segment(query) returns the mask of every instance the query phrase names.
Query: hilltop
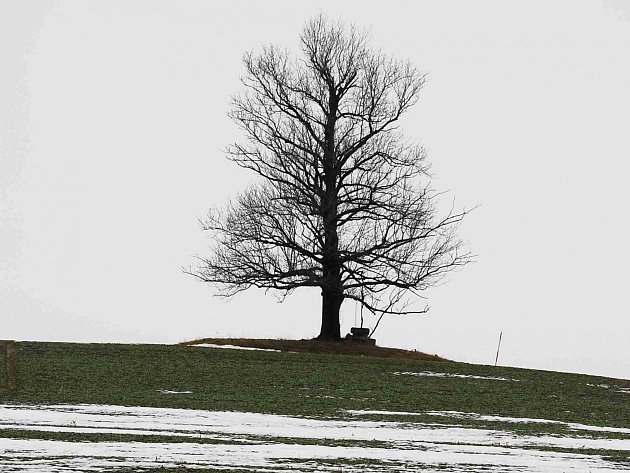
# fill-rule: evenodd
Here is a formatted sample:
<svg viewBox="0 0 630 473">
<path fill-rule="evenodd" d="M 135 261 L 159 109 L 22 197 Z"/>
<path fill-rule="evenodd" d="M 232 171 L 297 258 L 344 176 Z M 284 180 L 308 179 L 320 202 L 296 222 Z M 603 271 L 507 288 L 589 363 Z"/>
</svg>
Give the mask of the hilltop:
<svg viewBox="0 0 630 473">
<path fill-rule="evenodd" d="M 414 350 L 407 350 L 398 348 L 382 347 L 372 344 L 359 341 L 342 340 L 338 342 L 330 341 L 321 341 L 313 339 L 292 340 L 284 339 L 259 339 L 237 338 L 205 338 L 184 342 L 181 345 L 196 345 L 205 344 L 240 347 L 298 353 L 338 354 L 359 355 L 383 358 L 389 358 L 430 361 L 450 361 L 435 354 L 433 355 Z"/>
</svg>

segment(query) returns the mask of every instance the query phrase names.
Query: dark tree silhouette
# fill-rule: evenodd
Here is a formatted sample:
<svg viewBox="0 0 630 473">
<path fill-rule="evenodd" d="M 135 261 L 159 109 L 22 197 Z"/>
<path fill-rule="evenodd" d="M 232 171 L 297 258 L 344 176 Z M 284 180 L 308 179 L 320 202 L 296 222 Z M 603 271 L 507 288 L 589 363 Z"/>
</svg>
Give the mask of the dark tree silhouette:
<svg viewBox="0 0 630 473">
<path fill-rule="evenodd" d="M 257 183 L 241 193 L 223 209 L 211 211 L 202 226 L 212 234 L 211 254 L 188 272 L 218 287 L 220 294 L 229 296 L 251 287 L 277 290 L 282 298 L 298 287 L 320 287 L 323 305 L 320 339 L 340 339 L 339 309 L 343 301 L 351 298 L 376 315 L 426 312 L 427 307 L 415 311 L 410 304 L 421 291 L 438 282 L 447 271 L 469 262 L 469 255 L 461 251 L 462 245 L 454 230 L 467 211 L 437 216 L 436 193 L 430 186 L 424 149 L 401 136 L 396 122 L 417 100 L 426 77 L 409 63 L 396 60 L 367 47 L 367 35 L 355 27 L 329 21 L 320 15 L 306 23 L 300 38 L 302 57 L 296 59 L 287 51 L 273 46 L 264 48 L 260 54 L 245 53 L 244 93 L 233 98 L 230 116 L 245 133 L 247 140 L 229 147 L 228 159 L 260 176 Z"/>
</svg>

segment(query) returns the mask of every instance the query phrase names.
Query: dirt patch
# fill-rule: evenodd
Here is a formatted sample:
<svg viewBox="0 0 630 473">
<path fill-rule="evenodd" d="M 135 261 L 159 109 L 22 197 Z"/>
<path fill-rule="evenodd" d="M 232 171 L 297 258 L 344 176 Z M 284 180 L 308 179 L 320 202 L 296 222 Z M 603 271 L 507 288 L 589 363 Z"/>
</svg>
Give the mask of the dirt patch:
<svg viewBox="0 0 630 473">
<path fill-rule="evenodd" d="M 381 347 L 362 342 L 344 340 L 336 342 L 332 341 L 323 341 L 308 339 L 299 340 L 267 339 L 223 338 L 205 338 L 181 343 L 187 345 L 207 344 L 228 345 L 251 348 L 281 350 L 279 351 L 314 353 L 345 354 L 360 355 L 387 358 L 410 359 L 416 359 L 428 361 L 449 361 L 444 358 L 413 350 L 407 350 L 395 348 Z"/>
</svg>

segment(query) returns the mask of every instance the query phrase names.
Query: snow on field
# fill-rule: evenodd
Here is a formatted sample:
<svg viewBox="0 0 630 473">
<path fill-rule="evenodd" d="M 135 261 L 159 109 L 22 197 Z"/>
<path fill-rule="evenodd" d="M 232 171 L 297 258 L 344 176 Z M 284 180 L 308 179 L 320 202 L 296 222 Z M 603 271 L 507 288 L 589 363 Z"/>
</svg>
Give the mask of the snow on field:
<svg viewBox="0 0 630 473">
<path fill-rule="evenodd" d="M 252 347 L 247 347 L 231 345 L 213 344 L 206 343 L 204 344 L 199 344 L 187 345 L 193 347 L 204 347 L 213 348 L 230 349 L 245 350 L 258 351 L 281 352 L 281 350 L 275 349 L 256 348 Z"/>
<path fill-rule="evenodd" d="M 564 426 L 570 429 L 597 432 L 621 433 L 630 435 L 630 429 L 626 428 L 622 428 L 594 426 L 576 423 L 569 423 L 560 421 L 543 419 L 519 418 L 500 416 L 481 415 L 476 413 L 468 413 L 456 411 L 437 411 L 415 412 L 393 411 L 367 410 L 347 410 L 346 413 L 357 416 L 366 415 L 397 416 L 421 416 L 425 415 L 467 419 L 489 422 L 524 423 L 543 424 L 555 424 Z"/>
<path fill-rule="evenodd" d="M 620 471 L 619 466 L 600 457 L 541 450 L 537 447 L 588 448 L 630 451 L 630 439 L 591 439 L 585 438 L 518 436 L 504 431 L 414 423 L 326 420 L 251 413 L 97 405 L 61 405 L 41 406 L 0 404 L 0 428 L 83 433 L 132 433 L 139 436 L 164 435 L 190 438 L 191 442 L 163 443 L 141 442 L 76 442 L 38 439 L 0 438 L 0 471 L 46 473 L 93 470 L 127 466 L 142 467 L 172 466 L 183 464 L 192 467 L 257 469 L 269 472 L 284 468 L 312 471 L 359 471 L 372 472 L 403 471 L 435 471 L 447 463 L 455 473 L 491 466 L 492 471 L 509 472 Z M 196 438 L 209 438 L 222 442 L 215 444 L 193 443 Z M 323 463 L 335 460 L 327 467 Z"/>
<path fill-rule="evenodd" d="M 595 385 L 590 383 L 586 383 L 587 386 L 593 387 L 597 387 L 605 389 L 611 389 L 611 386 L 606 384 L 601 384 Z M 630 394 L 630 388 L 618 387 L 615 392 Z"/>
<path fill-rule="evenodd" d="M 467 418 L 483 421 L 494 422 L 523 423 L 550 423 L 563 425 L 570 429 L 577 430 L 581 430 L 595 432 L 605 432 L 626 434 L 630 435 L 630 429 L 626 428 L 622 428 L 595 426 L 577 423 L 569 423 L 558 421 L 542 419 L 518 418 L 499 416 L 480 415 L 475 413 L 466 413 L 454 411 L 429 411 L 427 415 Z"/>
<path fill-rule="evenodd" d="M 514 471 L 525 472 L 597 471 L 603 473 L 617 473 L 619 469 L 598 459 L 580 455 L 562 454 L 551 452 L 534 452 L 495 447 L 446 446 L 429 450 L 400 450 L 364 447 L 336 447 L 316 445 L 275 444 L 263 443 L 255 445 L 224 445 L 122 442 L 82 443 L 36 440 L 3 439 L 0 448 L 3 454 L 0 458 L 0 466 L 3 472 L 55 473 L 126 467 L 172 467 L 184 464 L 189 467 L 222 468 L 255 468 L 259 471 L 276 471 L 281 468 L 308 471 L 380 472 L 399 471 L 402 464 L 407 472 L 431 472 L 440 465 L 451 464 L 453 472 L 471 472 L 471 468 L 480 467 L 486 470 L 489 465 L 498 467 L 492 471 L 510 472 Z M 327 460 L 341 460 L 353 460 L 352 464 L 322 465 Z M 356 463 L 357 458 L 366 461 L 363 465 Z M 369 465 L 370 461 L 377 461 L 376 465 Z"/>
<path fill-rule="evenodd" d="M 453 373 L 436 372 L 426 371 L 420 372 L 394 372 L 393 375 L 405 375 L 427 377 L 436 377 L 459 378 L 463 378 L 485 380 L 507 381 L 518 382 L 520 381 L 516 379 L 505 378 L 501 377 L 481 376 L 475 375 L 468 375 Z"/>
</svg>

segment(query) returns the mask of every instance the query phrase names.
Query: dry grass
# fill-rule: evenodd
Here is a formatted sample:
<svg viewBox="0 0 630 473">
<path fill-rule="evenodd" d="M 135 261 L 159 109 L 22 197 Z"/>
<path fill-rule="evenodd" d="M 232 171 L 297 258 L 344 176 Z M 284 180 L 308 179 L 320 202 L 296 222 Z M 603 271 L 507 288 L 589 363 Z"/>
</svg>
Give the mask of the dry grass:
<svg viewBox="0 0 630 473">
<path fill-rule="evenodd" d="M 421 352 L 394 348 L 382 347 L 359 341 L 342 340 L 338 342 L 330 341 L 322 341 L 310 339 L 296 340 L 272 339 L 219 338 L 205 338 L 191 341 L 183 342 L 184 345 L 210 344 L 223 345 L 231 345 L 243 347 L 266 349 L 273 349 L 288 352 L 343 354 L 361 355 L 377 357 L 429 361 L 449 361 L 436 355 L 432 355 Z"/>
</svg>

